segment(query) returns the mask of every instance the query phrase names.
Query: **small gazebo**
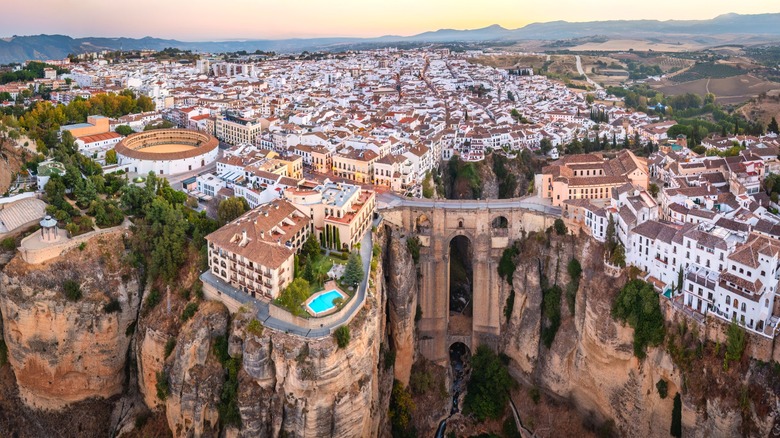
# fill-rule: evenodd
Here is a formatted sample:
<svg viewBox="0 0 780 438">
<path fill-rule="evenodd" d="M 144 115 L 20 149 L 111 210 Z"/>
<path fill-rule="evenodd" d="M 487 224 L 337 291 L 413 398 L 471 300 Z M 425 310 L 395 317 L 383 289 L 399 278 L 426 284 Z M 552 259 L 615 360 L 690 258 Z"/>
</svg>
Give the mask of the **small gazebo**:
<svg viewBox="0 0 780 438">
<path fill-rule="evenodd" d="M 54 242 L 60 239 L 57 223 L 57 220 L 49 215 L 47 215 L 40 221 L 41 231 L 41 241 L 46 242 Z"/>
</svg>

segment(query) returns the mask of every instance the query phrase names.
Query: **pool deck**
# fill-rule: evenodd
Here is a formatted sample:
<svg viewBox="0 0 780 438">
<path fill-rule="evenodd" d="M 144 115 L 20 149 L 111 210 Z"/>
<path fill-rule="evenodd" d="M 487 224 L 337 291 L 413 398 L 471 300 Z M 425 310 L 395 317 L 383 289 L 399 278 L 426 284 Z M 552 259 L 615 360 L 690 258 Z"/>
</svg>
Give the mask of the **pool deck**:
<svg viewBox="0 0 780 438">
<path fill-rule="evenodd" d="M 338 292 L 343 300 L 343 304 L 345 304 L 349 301 L 351 297 L 339 288 L 335 281 L 329 280 L 324 285 L 324 289 L 311 295 L 303 304 L 306 311 L 313 317 L 320 317 L 329 315 L 339 310 L 341 306 L 334 306 L 325 311 L 319 312 L 315 311 L 308 305 L 313 301 L 322 295 L 334 291 Z"/>
</svg>

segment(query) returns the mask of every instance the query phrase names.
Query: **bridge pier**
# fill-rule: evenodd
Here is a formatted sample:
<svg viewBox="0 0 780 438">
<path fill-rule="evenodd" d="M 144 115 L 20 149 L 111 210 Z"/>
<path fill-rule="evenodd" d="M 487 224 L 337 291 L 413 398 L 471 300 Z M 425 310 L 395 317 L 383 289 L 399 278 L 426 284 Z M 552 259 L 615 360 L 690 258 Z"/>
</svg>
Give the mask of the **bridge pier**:
<svg viewBox="0 0 780 438">
<path fill-rule="evenodd" d="M 435 363 L 446 365 L 449 360 L 449 346 L 455 342 L 463 342 L 472 352 L 483 343 L 495 348 L 500 337 L 504 303 L 501 298 L 503 280 L 498 276 L 497 266 L 504 249 L 529 231 L 543 231 L 552 225 L 558 215 L 522 207 L 523 200 L 453 201 L 428 201 L 404 200 L 402 204 L 383 210 L 385 220 L 405 230 L 411 234 L 420 236 L 421 248 L 419 263 L 420 277 L 418 295 L 418 301 L 422 314 L 417 326 L 418 332 L 418 347 L 422 355 Z M 457 236 L 464 236 L 469 239 L 472 249 L 472 316 L 470 333 L 450 333 L 450 241 Z M 501 227 L 494 226 L 494 220 L 503 218 Z"/>
</svg>

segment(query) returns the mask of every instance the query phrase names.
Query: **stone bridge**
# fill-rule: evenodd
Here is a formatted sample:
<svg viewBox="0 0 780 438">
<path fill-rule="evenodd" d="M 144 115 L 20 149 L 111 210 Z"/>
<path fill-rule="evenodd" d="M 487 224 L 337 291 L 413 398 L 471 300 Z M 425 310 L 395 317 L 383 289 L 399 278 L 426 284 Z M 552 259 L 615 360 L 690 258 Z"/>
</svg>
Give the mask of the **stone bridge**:
<svg viewBox="0 0 780 438">
<path fill-rule="evenodd" d="M 446 201 L 415 200 L 384 195 L 387 201 L 380 199 L 379 207 L 385 221 L 419 237 L 421 244 L 419 264 L 420 275 L 418 301 L 423 315 L 418 323 L 419 349 L 425 357 L 442 365 L 449 362 L 449 345 L 461 341 L 472 350 L 482 342 L 495 346 L 499 337 L 505 302 L 501 301 L 502 281 L 498 274 L 497 266 L 504 249 L 526 232 L 546 230 L 560 215 L 560 209 L 542 205 L 526 198 L 503 200 Z M 465 236 L 470 243 L 472 259 L 472 317 L 468 318 L 450 311 L 450 242 L 458 236 Z"/>
</svg>

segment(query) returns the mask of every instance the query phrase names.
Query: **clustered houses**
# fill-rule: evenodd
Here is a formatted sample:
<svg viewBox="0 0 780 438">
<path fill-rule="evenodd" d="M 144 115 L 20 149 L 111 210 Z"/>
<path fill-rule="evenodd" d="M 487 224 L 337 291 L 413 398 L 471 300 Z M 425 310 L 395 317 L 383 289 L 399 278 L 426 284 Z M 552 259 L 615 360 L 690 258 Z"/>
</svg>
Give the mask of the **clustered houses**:
<svg viewBox="0 0 780 438">
<path fill-rule="evenodd" d="M 750 330 L 771 337 L 776 335 L 775 297 L 777 290 L 780 265 L 780 242 L 757 234 L 711 224 L 677 224 L 655 221 L 647 221 L 634 228 L 629 234 L 627 245 L 627 263 L 638 267 L 649 275 L 649 279 L 660 284 L 668 294 L 681 291 L 682 295 L 678 296 L 685 308 L 702 315 L 714 315 L 728 321 L 735 320 Z"/>
<path fill-rule="evenodd" d="M 215 172 L 203 173 L 196 177 L 196 190 L 190 191 L 191 195 L 208 201 L 215 196 L 224 198 L 234 196 L 239 196 L 245 198 L 251 208 L 279 198 L 284 188 L 297 186 L 302 180 L 303 158 L 297 155 L 283 155 L 271 150 L 263 150 L 251 145 L 240 145 L 223 151 L 223 157 L 217 160 Z"/>
<path fill-rule="evenodd" d="M 537 174 L 535 182 L 539 196 L 544 199 L 550 199 L 553 206 L 560 206 L 567 200 L 577 199 L 608 200 L 612 197 L 612 190 L 627 183 L 637 186 L 644 190 L 648 187 L 648 170 L 644 160 L 637 157 L 629 150 L 620 151 L 614 159 L 608 159 L 600 154 L 587 154 L 567 156 L 544 168 L 541 174 Z"/>
<path fill-rule="evenodd" d="M 304 183 L 298 186 L 285 189 L 284 194 L 285 199 L 300 210 L 308 214 L 312 221 L 312 225 L 322 246 L 329 248 L 351 250 L 360 240 L 365 233 L 370 230 L 375 206 L 375 192 L 366 190 L 357 185 L 338 183 L 328 183 L 317 185 Z"/>
<path fill-rule="evenodd" d="M 249 144 L 281 153 L 300 155 L 305 166 L 316 172 L 362 184 L 373 183 L 419 197 L 423 179 L 439 162 L 457 156 L 466 161 L 481 161 L 489 150 L 512 155 L 523 149 L 537 150 L 546 138 L 554 148 L 548 154 L 557 159 L 560 147 L 575 139 L 593 138 L 618 142 L 637 134 L 645 140 L 661 141 L 672 123 L 608 104 L 588 105 L 582 94 L 528 69 L 509 71 L 471 62 L 470 56 L 495 56 L 478 52 L 453 54 L 445 50 L 400 50 L 388 49 L 303 60 L 255 55 L 239 56 L 236 62 L 226 62 L 216 57 L 200 59 L 193 63 L 159 61 L 145 53 L 119 61 L 105 59 L 97 52 L 94 59 L 67 66 L 72 72 L 59 78 L 41 80 L 62 82 L 52 95 L 61 101 L 128 89 L 151 98 L 157 109 L 148 113 L 126 116 L 110 122 L 111 129 L 126 124 L 136 131 L 164 119 L 181 127 L 206 131 L 229 145 Z M 596 94 L 601 101 L 619 100 L 599 90 Z M 596 112 L 604 116 L 595 121 L 587 115 Z M 4 87 L 32 85 L 19 83 Z M 63 78 L 72 79 L 67 87 Z"/>
<path fill-rule="evenodd" d="M 234 287 L 254 297 L 270 299 L 276 298 L 283 289 L 294 279 L 294 256 L 311 233 L 311 219 L 291 204 L 283 200 L 276 200 L 250 211 L 207 236 L 209 269 L 213 274 Z"/>
</svg>

